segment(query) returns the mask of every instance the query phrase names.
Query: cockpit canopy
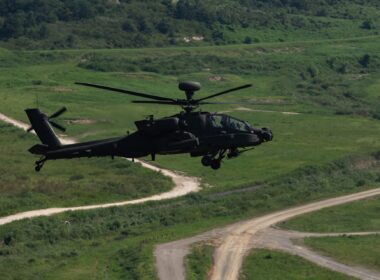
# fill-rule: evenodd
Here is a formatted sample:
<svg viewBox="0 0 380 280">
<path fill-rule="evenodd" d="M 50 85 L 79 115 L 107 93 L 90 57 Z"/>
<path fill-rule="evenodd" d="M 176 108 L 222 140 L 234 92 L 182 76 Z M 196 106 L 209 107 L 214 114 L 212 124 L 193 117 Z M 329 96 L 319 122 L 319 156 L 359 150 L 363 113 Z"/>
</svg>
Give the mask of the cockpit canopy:
<svg viewBox="0 0 380 280">
<path fill-rule="evenodd" d="M 253 129 L 249 123 L 229 116 L 221 114 L 210 114 L 207 119 L 207 123 L 209 128 L 213 130 L 221 130 L 237 132 L 251 132 Z"/>
</svg>

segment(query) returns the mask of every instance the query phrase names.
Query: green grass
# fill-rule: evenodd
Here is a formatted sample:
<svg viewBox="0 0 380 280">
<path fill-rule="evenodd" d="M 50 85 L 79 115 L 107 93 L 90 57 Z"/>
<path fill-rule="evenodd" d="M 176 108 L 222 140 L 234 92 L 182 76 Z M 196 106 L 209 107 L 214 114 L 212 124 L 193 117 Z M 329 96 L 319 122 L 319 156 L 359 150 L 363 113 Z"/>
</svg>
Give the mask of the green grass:
<svg viewBox="0 0 380 280">
<path fill-rule="evenodd" d="M 380 205 L 380 198 L 373 198 L 325 209 L 312 213 L 281 223 L 280 227 L 287 229 L 308 232 L 325 232 L 329 233 L 338 232 L 353 232 L 380 231 L 380 221 L 379 217 Z M 305 238 L 303 243 L 312 248 L 341 262 L 351 265 L 359 265 L 378 270 L 380 269 L 380 235 L 372 235 L 368 236 L 352 236 L 334 237 L 312 238 Z M 371 161 L 357 161 L 356 166 L 363 169 L 370 168 L 374 166 L 378 171 L 380 166 L 376 163 Z M 364 183 L 358 180 L 358 184 Z"/>
<path fill-rule="evenodd" d="M 214 247 L 204 244 L 197 244 L 192 247 L 190 253 L 186 257 L 186 280 L 204 280 L 208 279 L 209 271 L 211 268 L 213 260 Z"/>
<path fill-rule="evenodd" d="M 341 262 L 351 265 L 358 265 L 372 269 L 380 270 L 380 235 L 372 235 L 370 236 L 353 236 L 337 237 L 315 238 L 307 238 L 304 240 L 305 244 L 315 250 L 317 250 Z"/>
<path fill-rule="evenodd" d="M 142 205 L 68 213 L 16 222 L 0 227 L 0 268 L 3 277 L 23 279 L 28 272 L 30 279 L 78 279 L 98 277 L 120 278 L 124 275 L 136 275 L 130 278 L 147 279 L 155 279 L 153 249 L 155 244 L 186 237 L 235 221 L 255 217 L 292 206 L 333 196 L 364 190 L 379 183 L 377 171 L 370 168 L 364 169 L 356 168 L 357 157 L 319 167 L 310 167 L 298 170 L 270 182 L 264 187 L 248 192 L 219 195 L 202 193 L 195 194 L 169 201 L 152 202 Z M 366 180 L 366 185 L 356 184 L 362 180 Z M 374 158 L 368 155 L 367 159 Z"/>
<path fill-rule="evenodd" d="M 295 280 L 308 279 L 312 280 L 323 279 L 325 280 L 330 279 L 342 279 L 355 279 L 339 273 L 320 267 L 305 260 L 297 256 L 292 255 L 276 251 L 262 250 L 254 250 L 244 261 L 243 267 L 241 272 L 240 279 L 245 280 L 253 279 L 261 280 L 265 280 L 269 279 L 274 280 L 290 279 Z"/>
<path fill-rule="evenodd" d="M 375 117 L 380 107 L 374 90 L 379 80 L 377 47 L 380 41 L 378 37 L 367 38 L 309 42 L 227 46 L 219 47 L 140 49 L 46 51 L 18 52 L 0 51 L 7 66 L 0 68 L 0 111 L 27 122 L 23 109 L 36 106 L 37 94 L 40 108 L 49 113 L 66 104 L 70 111 L 60 118 L 63 123 L 76 119 L 93 119 L 93 124 L 71 124 L 68 128 L 68 134 L 80 140 L 87 140 L 125 134 L 126 130 L 135 131 L 134 122 L 150 114 L 160 117 L 177 113 L 179 108 L 130 104 L 132 97 L 72 85 L 76 81 L 94 82 L 179 98 L 183 94 L 176 89 L 178 79 L 195 79 L 202 82 L 204 90 L 196 94 L 199 96 L 249 82 L 254 83 L 254 88 L 220 99 L 226 101 L 266 101 L 268 105 L 246 106 L 253 109 L 302 112 L 302 115 L 284 115 L 280 113 L 250 112 L 229 112 L 234 116 L 244 119 L 259 127 L 267 126 L 273 129 L 275 137 L 273 142 L 263 145 L 235 160 L 226 161 L 218 172 L 202 167 L 199 158 L 191 158 L 187 155 L 169 156 L 158 156 L 157 164 L 169 168 L 173 168 L 202 178 L 203 182 L 222 189 L 230 189 L 265 181 L 292 171 L 302 166 L 324 164 L 351 154 L 358 154 L 376 150 L 380 147 L 380 124 Z M 371 54 L 371 62 L 369 68 L 363 68 L 358 62 L 365 53 Z M 219 111 L 232 110 L 237 106 L 215 106 L 202 109 Z M 88 70 L 98 66 L 104 68 L 104 72 Z M 336 72 L 346 64 L 346 74 Z M 222 81 L 211 81 L 214 76 L 222 77 Z M 362 71 L 365 75 L 357 80 Z M 311 78 L 311 72 L 318 75 Z M 132 65 L 135 69 L 127 70 Z"/>
<path fill-rule="evenodd" d="M 155 277 L 152 251 L 154 244 L 192 235 L 213 227 L 311 201 L 363 190 L 380 185 L 378 167 L 360 168 L 360 162 L 378 162 L 379 157 L 372 153 L 380 148 L 380 124 L 376 115 L 380 107 L 377 90 L 380 78 L 378 53 L 379 35 L 365 38 L 346 38 L 334 40 L 316 39 L 309 42 L 255 44 L 217 47 L 144 49 L 83 50 L 15 52 L 0 49 L 0 112 L 26 122 L 24 108 L 36 106 L 36 94 L 40 109 L 49 113 L 66 104 L 70 111 L 59 119 L 63 124 L 74 119 L 86 119 L 95 120 L 91 125 L 75 124 L 69 126 L 68 135 L 81 140 L 87 140 L 125 134 L 127 130 L 134 130 L 134 121 L 153 113 L 158 117 L 177 113 L 179 108 L 135 105 L 130 104 L 131 97 L 74 86 L 75 81 L 93 82 L 181 98 L 183 93 L 176 91 L 178 79 L 195 79 L 201 81 L 204 87 L 199 96 L 253 81 L 254 91 L 247 90 L 218 100 L 223 101 L 264 101 L 269 103 L 248 108 L 279 111 L 275 113 L 232 111 L 231 115 L 244 119 L 259 127 L 266 126 L 273 129 L 275 136 L 274 142 L 265 144 L 235 160 L 226 161 L 217 173 L 202 167 L 197 159 L 192 159 L 188 155 L 159 156 L 157 164 L 201 177 L 203 182 L 215 186 L 199 193 L 173 200 L 133 206 L 59 215 L 52 217 L 14 223 L 0 228 L 0 239 L 12 238 L 9 245 L 0 243 L 0 278 L 60 279 L 119 278 L 127 274 L 129 278 L 150 279 Z M 34 158 L 25 151 L 37 141 L 36 137 L 6 126 L 1 126 L 1 162 L 10 162 L 0 166 L 3 181 L 1 203 L 3 213 L 42 207 L 74 205 L 131 198 L 161 191 L 170 187 L 170 182 L 163 177 L 122 160 L 94 159 L 49 162 L 37 176 L 32 169 Z M 264 186 L 255 191 L 215 195 L 222 191 L 249 186 L 260 182 Z M 371 55 L 371 64 L 367 67 L 360 66 L 359 60 L 366 54 Z M 203 107 L 217 111 L 233 110 L 234 106 Z M 280 111 L 295 111 L 303 114 L 297 115 L 282 115 Z M 124 72 L 132 60 L 136 61 L 135 68 Z M 170 62 L 173 57 L 177 58 L 174 72 Z M 211 81 L 214 76 L 222 77 L 222 81 Z M 103 67 L 102 72 L 93 70 L 96 66 Z"/>
<path fill-rule="evenodd" d="M 36 142 L 35 136 L 27 134 L 19 129 L 0 123 L 1 134 L 0 141 L 0 177 L 1 181 L 0 188 L 0 217 L 21 211 L 51 207 L 75 206 L 125 200 L 142 197 L 168 190 L 174 185 L 171 180 L 159 173 L 142 168 L 139 164 L 133 164 L 124 159 L 90 159 L 71 161 L 66 160 L 46 163 L 43 170 L 39 173 L 34 172 L 34 161 L 37 159 L 26 151 Z"/>
<path fill-rule="evenodd" d="M 379 215 L 380 207 L 380 198 L 374 198 L 343 205 L 324 209 L 317 212 L 301 216 L 297 218 L 279 224 L 282 228 L 307 232 L 349 232 L 372 231 L 380 231 L 380 219 Z"/>
</svg>

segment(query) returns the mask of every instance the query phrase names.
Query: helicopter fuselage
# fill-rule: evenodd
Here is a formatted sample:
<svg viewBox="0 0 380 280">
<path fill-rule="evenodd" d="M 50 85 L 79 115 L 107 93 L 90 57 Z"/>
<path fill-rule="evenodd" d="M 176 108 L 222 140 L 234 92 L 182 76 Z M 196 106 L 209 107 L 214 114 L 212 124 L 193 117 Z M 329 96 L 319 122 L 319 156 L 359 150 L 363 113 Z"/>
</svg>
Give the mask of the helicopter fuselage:
<svg viewBox="0 0 380 280">
<path fill-rule="evenodd" d="M 180 154 L 188 153 L 193 157 L 201 156 L 208 158 L 203 163 L 209 166 L 214 158 L 219 157 L 219 163 L 225 154 L 230 158 L 235 157 L 239 155 L 239 149 L 253 147 L 259 145 L 264 142 L 272 140 L 273 136 L 272 132 L 268 129 L 264 128 L 260 129 L 254 128 L 247 122 L 232 117 L 224 114 L 211 113 L 207 112 L 183 112 L 171 117 L 156 119 L 152 117 L 148 119 L 135 122 L 137 131 L 126 136 L 121 137 L 61 146 L 51 149 L 47 147 L 43 154 L 47 160 L 70 158 L 89 157 L 116 156 L 130 158 L 136 158 L 145 157 L 151 155 L 154 161 L 156 155 Z M 39 154 L 37 149 L 30 151 Z"/>
</svg>

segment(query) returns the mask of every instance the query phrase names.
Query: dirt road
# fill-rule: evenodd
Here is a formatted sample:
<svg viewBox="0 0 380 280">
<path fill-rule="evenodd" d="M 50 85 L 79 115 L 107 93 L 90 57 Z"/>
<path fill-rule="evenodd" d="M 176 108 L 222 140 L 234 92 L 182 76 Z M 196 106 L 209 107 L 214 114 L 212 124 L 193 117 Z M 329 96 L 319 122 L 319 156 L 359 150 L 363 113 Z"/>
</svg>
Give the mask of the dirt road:
<svg viewBox="0 0 380 280">
<path fill-rule="evenodd" d="M 161 173 L 166 176 L 170 177 L 174 181 L 175 187 L 171 191 L 139 199 L 119 202 L 76 207 L 60 208 L 52 208 L 29 211 L 16 214 L 0 218 L 0 226 L 17 220 L 42 216 L 48 216 L 64 212 L 71 211 L 88 210 L 92 209 L 112 207 L 143 203 L 149 201 L 154 201 L 175 198 L 194 192 L 200 191 L 200 182 L 198 178 L 188 177 L 172 171 L 160 168 L 142 161 L 134 160 L 139 163 L 144 167 Z M 24 130 L 28 129 L 29 125 L 9 117 L 0 113 L 0 121 L 2 121 Z M 60 137 L 60 141 L 64 144 L 69 144 L 76 143 L 74 139 L 65 137 L 65 138 Z"/>
<path fill-rule="evenodd" d="M 218 244 L 214 256 L 214 265 L 210 279 L 217 280 L 233 280 L 238 279 L 239 272 L 242 264 L 243 258 L 253 246 L 258 245 L 253 242 L 263 231 L 280 222 L 297 216 L 329 207 L 375 196 L 380 195 L 380 188 L 376 188 L 371 190 L 316 202 L 301 206 L 280 211 L 260 217 L 230 225 L 228 227 L 215 230 L 193 237 L 157 246 L 155 252 L 157 269 L 160 280 L 178 280 L 185 279 L 185 273 L 183 259 L 189 249 L 190 244 L 202 241 L 213 240 Z"/>
<path fill-rule="evenodd" d="M 331 258 L 313 251 L 306 247 L 300 245 L 294 244 L 294 240 L 301 239 L 308 237 L 317 237 L 348 236 L 363 236 L 367 235 L 380 234 L 379 232 L 330 233 L 325 234 L 317 233 L 310 233 L 290 231 L 281 230 L 272 228 L 269 228 L 257 234 L 252 242 L 252 248 L 264 248 L 284 251 L 301 257 L 309 261 L 318 265 L 356 278 L 366 280 L 380 280 L 380 272 L 367 269 L 359 266 L 347 265 L 338 262 Z"/>
</svg>

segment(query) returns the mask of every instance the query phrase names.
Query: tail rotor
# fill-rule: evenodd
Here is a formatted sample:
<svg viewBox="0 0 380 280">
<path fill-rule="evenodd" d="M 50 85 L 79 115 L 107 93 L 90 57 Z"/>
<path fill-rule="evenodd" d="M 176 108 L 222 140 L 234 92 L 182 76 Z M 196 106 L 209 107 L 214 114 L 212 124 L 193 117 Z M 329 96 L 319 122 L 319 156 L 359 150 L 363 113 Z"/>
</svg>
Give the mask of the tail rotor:
<svg viewBox="0 0 380 280">
<path fill-rule="evenodd" d="M 61 131 L 61 132 L 65 132 L 66 130 L 66 128 L 59 124 L 51 120 L 58 117 L 67 111 L 67 108 L 65 107 L 63 107 L 57 111 L 49 116 L 44 115 L 46 119 L 49 123 L 51 125 L 55 128 Z M 27 130 L 27 132 L 34 130 L 33 126 L 30 126 Z"/>
</svg>

